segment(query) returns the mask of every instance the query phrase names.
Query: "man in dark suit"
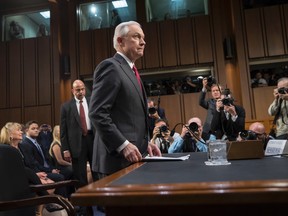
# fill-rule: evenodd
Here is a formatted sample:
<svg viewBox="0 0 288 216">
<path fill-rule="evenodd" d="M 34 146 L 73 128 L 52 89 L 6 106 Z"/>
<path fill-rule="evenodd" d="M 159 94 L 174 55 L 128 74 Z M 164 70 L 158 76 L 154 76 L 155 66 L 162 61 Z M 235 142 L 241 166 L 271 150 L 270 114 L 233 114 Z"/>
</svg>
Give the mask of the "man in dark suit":
<svg viewBox="0 0 288 216">
<path fill-rule="evenodd" d="M 224 92 L 226 91 L 222 91 L 221 94 L 221 98 L 218 99 L 216 103 L 216 110 L 214 111 L 213 116 L 211 123 L 211 130 L 212 132 L 216 137 L 218 139 L 233 141 L 237 139 L 239 132 L 243 131 L 245 128 L 245 109 L 242 107 L 238 105 L 234 105 L 233 101 L 234 101 L 230 94 L 229 95 Z"/>
<path fill-rule="evenodd" d="M 90 118 L 92 123 L 96 128 L 94 143 L 93 162 L 93 170 L 97 172 L 100 178 L 113 173 L 128 166 L 132 163 L 141 161 L 148 151 L 149 155 L 161 155 L 159 148 L 154 144 L 148 142 L 149 138 L 148 125 L 147 100 L 145 91 L 137 70 L 134 64 L 137 59 L 143 56 L 144 48 L 145 47 L 144 34 L 139 23 L 132 21 L 122 23 L 116 26 L 113 40 L 114 46 L 117 52 L 113 57 L 105 60 L 100 63 L 95 70 L 93 80 L 93 87 L 89 111 Z"/>
<path fill-rule="evenodd" d="M 161 108 L 160 107 L 155 105 L 155 102 L 153 98 L 148 98 L 147 100 L 148 110 L 148 114 L 149 114 L 148 118 L 149 134 L 151 138 L 153 136 L 153 132 L 155 125 L 155 121 L 158 119 L 162 119 L 166 120 L 165 110 Z"/>
<path fill-rule="evenodd" d="M 60 133 L 62 150 L 64 153 L 64 159 L 72 163 L 73 173 L 75 178 L 80 181 L 80 186 L 88 185 L 87 172 L 87 160 L 91 167 L 92 163 L 93 143 L 94 136 L 92 128 L 88 114 L 88 107 L 89 99 L 85 97 L 86 91 L 85 84 L 80 80 L 75 80 L 72 85 L 72 93 L 74 96 L 71 100 L 63 104 L 61 108 L 61 118 Z M 81 119 L 81 105 L 84 111 L 83 122 Z M 92 172 L 93 180 L 97 180 L 96 175 Z"/>
<path fill-rule="evenodd" d="M 39 134 L 39 126 L 37 122 L 33 120 L 28 122 L 25 125 L 25 129 L 26 135 L 25 137 L 19 145 L 19 147 L 24 157 L 24 161 L 25 165 L 31 169 L 36 173 L 40 172 L 44 172 L 46 173 L 48 178 L 51 179 L 56 182 L 65 180 L 65 178 L 60 172 L 60 170 L 55 169 L 50 163 L 49 158 L 45 157 L 44 151 L 43 150 L 40 145 L 36 140 Z M 61 189 L 56 189 L 55 193 L 59 194 L 65 197 L 69 197 L 65 188 L 59 188 Z"/>
</svg>

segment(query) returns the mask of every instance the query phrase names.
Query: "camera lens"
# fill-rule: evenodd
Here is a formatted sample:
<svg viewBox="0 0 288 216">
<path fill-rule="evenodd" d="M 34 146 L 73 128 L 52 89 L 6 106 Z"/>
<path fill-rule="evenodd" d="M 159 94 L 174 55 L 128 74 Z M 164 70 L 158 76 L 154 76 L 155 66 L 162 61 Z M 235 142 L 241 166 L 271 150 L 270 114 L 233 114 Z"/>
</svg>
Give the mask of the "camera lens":
<svg viewBox="0 0 288 216">
<path fill-rule="evenodd" d="M 198 124 L 194 122 L 193 122 L 189 124 L 189 129 L 193 132 L 197 132 L 199 127 L 198 128 Z"/>
<path fill-rule="evenodd" d="M 167 132 L 168 131 L 168 127 L 166 125 L 162 125 L 160 128 L 160 132 Z"/>
<path fill-rule="evenodd" d="M 157 110 L 156 109 L 155 107 L 152 107 L 148 108 L 149 115 L 150 114 L 152 115 L 155 114 Z"/>
<path fill-rule="evenodd" d="M 250 130 L 244 130 L 240 132 L 240 137 L 244 140 L 256 140 L 257 138 L 257 137 L 256 133 Z"/>
<path fill-rule="evenodd" d="M 288 92 L 288 88 L 282 87 L 278 89 L 278 93 L 281 94 L 286 94 Z"/>
<path fill-rule="evenodd" d="M 227 106 L 231 106 L 229 105 L 233 104 L 233 99 L 228 97 L 224 98 L 222 100 L 223 105 Z"/>
</svg>

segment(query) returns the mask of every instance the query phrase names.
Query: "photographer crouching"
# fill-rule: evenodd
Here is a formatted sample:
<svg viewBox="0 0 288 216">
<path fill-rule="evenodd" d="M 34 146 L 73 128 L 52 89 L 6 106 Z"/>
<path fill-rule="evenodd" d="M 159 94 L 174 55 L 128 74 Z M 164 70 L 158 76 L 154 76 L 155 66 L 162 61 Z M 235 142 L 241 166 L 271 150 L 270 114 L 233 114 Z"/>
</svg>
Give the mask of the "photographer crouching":
<svg viewBox="0 0 288 216">
<path fill-rule="evenodd" d="M 157 145 L 162 153 L 168 153 L 168 149 L 170 146 L 170 144 L 181 134 L 175 133 L 171 136 L 171 133 L 168 127 L 166 120 L 162 119 L 156 119 L 155 122 L 155 126 L 153 132 L 153 136 L 150 142 L 151 142 Z"/>
<path fill-rule="evenodd" d="M 192 117 L 194 118 L 189 119 L 188 123 L 182 127 L 182 131 L 180 136 L 176 137 L 174 141 L 168 150 L 168 153 L 187 152 L 207 152 L 208 147 L 205 142 L 202 136 L 203 129 L 201 120 L 196 117 Z M 211 141 L 215 140 L 215 136 L 214 135 L 210 135 L 209 140 Z"/>
<path fill-rule="evenodd" d="M 268 140 L 274 139 L 273 137 L 268 134 L 266 134 L 264 125 L 262 123 L 258 122 L 255 122 L 250 125 L 248 130 L 244 130 L 240 132 L 238 137 L 237 140 L 237 141 L 250 140 L 261 140 L 263 144 L 264 150 L 266 149 L 267 143 L 270 141 Z"/>
<path fill-rule="evenodd" d="M 221 97 L 217 100 L 216 105 L 216 109 L 213 114 L 213 117 L 211 123 L 211 129 L 212 133 L 216 136 L 217 139 L 225 140 L 234 141 L 237 139 L 239 132 L 243 131 L 245 127 L 245 109 L 242 107 L 238 105 L 234 105 L 234 100 L 231 96 L 231 93 L 229 89 L 226 89 L 221 92 Z"/>
</svg>

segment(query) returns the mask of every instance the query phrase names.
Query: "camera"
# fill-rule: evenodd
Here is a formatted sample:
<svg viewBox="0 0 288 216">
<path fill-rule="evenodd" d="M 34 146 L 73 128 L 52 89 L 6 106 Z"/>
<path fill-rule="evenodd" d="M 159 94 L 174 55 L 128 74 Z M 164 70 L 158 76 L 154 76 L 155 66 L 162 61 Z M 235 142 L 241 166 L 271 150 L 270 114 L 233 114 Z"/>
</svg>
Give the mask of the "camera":
<svg viewBox="0 0 288 216">
<path fill-rule="evenodd" d="M 216 80 L 213 76 L 209 76 L 204 78 L 201 76 L 200 76 L 197 78 L 198 82 L 202 82 L 203 79 L 207 79 L 207 86 L 211 87 L 213 84 L 216 84 Z"/>
<path fill-rule="evenodd" d="M 193 122 L 189 124 L 189 130 L 191 130 L 193 132 L 197 132 L 199 127 L 198 128 L 198 124 L 194 122 Z"/>
<path fill-rule="evenodd" d="M 244 130 L 240 132 L 240 137 L 244 140 L 257 140 L 257 134 L 254 132 L 250 130 Z"/>
<path fill-rule="evenodd" d="M 280 87 L 282 88 L 278 88 L 278 93 L 280 94 L 284 94 L 288 93 L 288 88 L 284 87 Z"/>
<path fill-rule="evenodd" d="M 222 101 L 223 105 L 227 106 L 231 106 L 229 105 L 233 104 L 234 99 L 233 101 L 233 99 L 229 97 L 226 97 L 222 99 Z"/>
<path fill-rule="evenodd" d="M 165 125 L 163 125 L 159 127 L 159 134 L 157 134 L 157 137 L 162 137 L 162 133 L 164 133 L 168 131 L 168 127 Z"/>
<path fill-rule="evenodd" d="M 156 113 L 157 111 L 158 110 L 154 107 L 149 107 L 148 109 L 148 113 L 152 115 Z"/>
</svg>

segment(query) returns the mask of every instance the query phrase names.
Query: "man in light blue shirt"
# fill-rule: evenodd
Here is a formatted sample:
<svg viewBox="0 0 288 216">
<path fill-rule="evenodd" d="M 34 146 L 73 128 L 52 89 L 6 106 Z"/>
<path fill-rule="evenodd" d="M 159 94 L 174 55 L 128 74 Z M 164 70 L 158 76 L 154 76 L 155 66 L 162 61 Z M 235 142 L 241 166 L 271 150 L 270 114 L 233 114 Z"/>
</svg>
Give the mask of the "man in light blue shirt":
<svg viewBox="0 0 288 216">
<path fill-rule="evenodd" d="M 203 129 L 201 120 L 197 117 L 194 117 L 190 119 L 189 120 L 186 126 L 185 124 L 182 129 L 181 136 L 177 137 L 169 148 L 167 153 L 188 152 L 207 152 L 208 148 L 208 147 L 202 137 L 202 133 Z M 209 140 L 212 141 L 217 139 L 214 135 L 210 135 Z"/>
</svg>

